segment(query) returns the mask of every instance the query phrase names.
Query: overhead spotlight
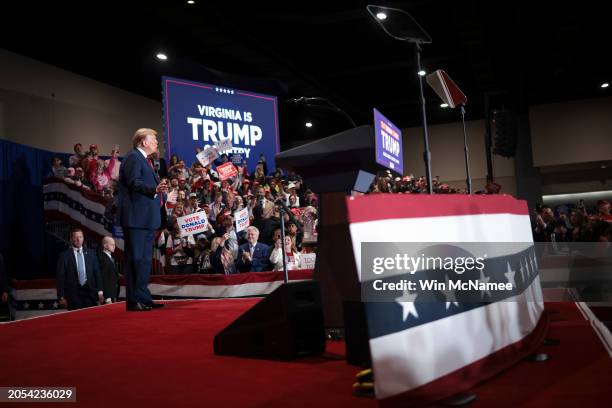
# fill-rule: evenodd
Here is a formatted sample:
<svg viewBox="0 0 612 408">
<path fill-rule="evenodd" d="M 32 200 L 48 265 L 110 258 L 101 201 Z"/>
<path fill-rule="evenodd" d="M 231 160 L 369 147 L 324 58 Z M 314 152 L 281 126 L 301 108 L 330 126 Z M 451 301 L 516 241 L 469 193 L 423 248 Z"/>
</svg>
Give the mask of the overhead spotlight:
<svg viewBox="0 0 612 408">
<path fill-rule="evenodd" d="M 310 128 L 314 125 L 310 122 L 306 122 L 305 125 L 307 128 Z"/>
<path fill-rule="evenodd" d="M 611 85 L 607 82 L 601 84 L 601 88 L 607 88 Z"/>
<path fill-rule="evenodd" d="M 384 20 L 388 17 L 387 16 L 384 12 L 379 12 L 376 14 L 376 18 L 378 18 L 380 20 Z"/>
<path fill-rule="evenodd" d="M 439 107 L 444 108 L 448 108 L 449 105 L 447 103 L 443 103 L 439 105 L 441 106 Z"/>
<path fill-rule="evenodd" d="M 418 75 L 420 76 L 424 76 L 426 75 L 426 71 L 424 70 L 420 70 L 419 72 L 418 70 Z"/>
<path fill-rule="evenodd" d="M 156 55 L 156 56 L 159 60 L 164 61 L 166 61 L 168 58 L 166 54 L 161 52 Z"/>
<path fill-rule="evenodd" d="M 196 3 L 195 2 L 194 0 L 188 0 L 187 3 L 188 4 L 192 5 Z"/>
<path fill-rule="evenodd" d="M 607 165 L 603 164 L 602 166 L 601 164 L 601 169 L 606 169 L 607 167 Z"/>
</svg>

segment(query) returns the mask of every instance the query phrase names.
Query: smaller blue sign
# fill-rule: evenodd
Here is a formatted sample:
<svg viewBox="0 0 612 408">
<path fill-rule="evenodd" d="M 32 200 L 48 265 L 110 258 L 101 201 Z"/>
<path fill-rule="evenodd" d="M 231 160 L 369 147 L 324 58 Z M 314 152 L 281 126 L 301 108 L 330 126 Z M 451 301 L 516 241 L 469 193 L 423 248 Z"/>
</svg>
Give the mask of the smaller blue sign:
<svg viewBox="0 0 612 408">
<path fill-rule="evenodd" d="M 376 162 L 381 165 L 402 175 L 404 170 L 403 165 L 402 140 L 402 134 L 398 127 L 396 126 L 376 109 L 374 109 L 374 128 L 376 147 Z"/>
</svg>

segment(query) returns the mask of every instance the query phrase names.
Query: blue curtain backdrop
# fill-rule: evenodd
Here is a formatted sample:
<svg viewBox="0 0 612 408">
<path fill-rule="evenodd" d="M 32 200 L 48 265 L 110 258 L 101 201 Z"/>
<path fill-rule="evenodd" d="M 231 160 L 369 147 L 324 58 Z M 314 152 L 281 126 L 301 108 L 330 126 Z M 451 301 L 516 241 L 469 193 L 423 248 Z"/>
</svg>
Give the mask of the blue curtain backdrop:
<svg viewBox="0 0 612 408">
<path fill-rule="evenodd" d="M 44 227 L 43 200 L 42 190 L 44 178 L 51 174 L 52 158 L 57 155 L 67 162 L 68 154 L 59 154 L 0 139 L 0 250 L 4 256 L 10 276 L 19 279 L 28 279 L 52 276 L 52 271 L 45 262 L 44 245 L 45 238 Z"/>
</svg>

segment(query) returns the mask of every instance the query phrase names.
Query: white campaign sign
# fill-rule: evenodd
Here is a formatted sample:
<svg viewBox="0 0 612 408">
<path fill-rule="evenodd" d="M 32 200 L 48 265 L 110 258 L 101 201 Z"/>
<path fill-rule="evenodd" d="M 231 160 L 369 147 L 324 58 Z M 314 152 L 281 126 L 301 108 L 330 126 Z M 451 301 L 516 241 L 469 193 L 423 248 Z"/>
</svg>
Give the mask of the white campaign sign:
<svg viewBox="0 0 612 408">
<path fill-rule="evenodd" d="M 245 230 L 250 224 L 248 208 L 245 208 L 241 210 L 234 213 L 235 220 L 236 224 L 236 231 L 239 232 Z"/>
<path fill-rule="evenodd" d="M 233 145 L 232 144 L 232 138 L 227 138 L 225 139 L 221 139 L 215 146 L 218 152 L 222 153 L 232 149 Z"/>
<path fill-rule="evenodd" d="M 203 210 L 199 212 L 180 217 L 177 218 L 177 223 L 180 229 L 180 233 L 181 237 L 185 237 L 190 235 L 194 235 L 206 232 L 208 228 L 208 222 L 206 214 Z"/>
</svg>

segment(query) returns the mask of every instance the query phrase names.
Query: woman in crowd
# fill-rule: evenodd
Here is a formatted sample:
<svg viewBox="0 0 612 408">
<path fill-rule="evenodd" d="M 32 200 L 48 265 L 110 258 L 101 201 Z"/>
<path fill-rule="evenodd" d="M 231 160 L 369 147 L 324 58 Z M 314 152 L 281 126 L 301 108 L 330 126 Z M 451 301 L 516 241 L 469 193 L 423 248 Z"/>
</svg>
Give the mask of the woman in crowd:
<svg viewBox="0 0 612 408">
<path fill-rule="evenodd" d="M 287 267 L 288 270 L 300 269 L 300 253 L 295 246 L 293 241 L 290 236 L 286 235 L 285 238 L 285 248 Z M 283 264 L 281 244 L 281 239 L 279 239 L 275 242 L 275 246 L 271 253 L 270 257 L 270 261 L 273 266 L 273 270 L 283 270 Z"/>
<path fill-rule="evenodd" d="M 251 176 L 251 181 L 256 181 L 260 184 L 265 184 L 265 174 L 263 164 L 259 163 L 259 165 L 258 163 L 254 172 Z"/>
<path fill-rule="evenodd" d="M 232 255 L 231 251 L 224 246 L 224 241 L 223 237 L 217 237 L 213 239 L 211 246 L 211 264 L 216 274 L 230 275 L 238 272 L 235 265 L 235 260 Z"/>
</svg>

